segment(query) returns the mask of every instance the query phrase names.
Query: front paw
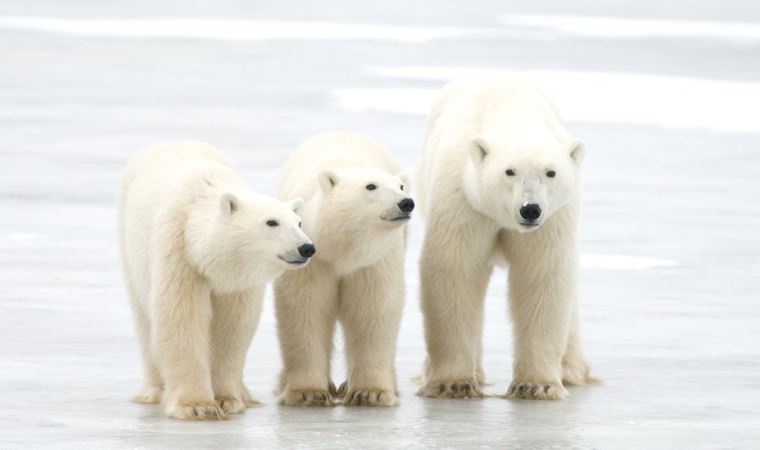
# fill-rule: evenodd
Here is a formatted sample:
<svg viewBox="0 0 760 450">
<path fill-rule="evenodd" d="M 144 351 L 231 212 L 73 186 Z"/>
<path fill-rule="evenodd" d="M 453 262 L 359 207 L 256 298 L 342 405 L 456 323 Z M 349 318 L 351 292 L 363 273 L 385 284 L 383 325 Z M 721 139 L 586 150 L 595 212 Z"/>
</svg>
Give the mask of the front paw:
<svg viewBox="0 0 760 450">
<path fill-rule="evenodd" d="M 476 378 L 464 378 L 466 379 L 446 380 L 434 380 L 426 382 L 417 394 L 421 396 L 433 398 L 483 398 L 485 397 L 481 390 L 480 385 Z"/>
<path fill-rule="evenodd" d="M 551 400 L 564 400 L 567 396 L 567 391 L 562 384 L 557 382 L 545 383 L 525 381 L 519 381 L 517 380 L 512 382 L 506 394 L 506 398 L 513 399 Z"/>
<path fill-rule="evenodd" d="M 342 393 L 345 392 L 342 402 L 343 406 L 396 406 L 398 403 L 398 398 L 396 394 L 392 389 L 378 388 L 348 388 L 344 382 L 338 391 Z"/>
<path fill-rule="evenodd" d="M 218 405 L 216 401 L 210 400 L 203 400 L 199 401 L 178 399 L 169 402 L 165 405 L 164 412 L 169 417 L 182 420 L 223 420 L 228 418 L 227 413 Z"/>
<path fill-rule="evenodd" d="M 288 406 L 314 406 L 319 407 L 334 406 L 335 403 L 329 389 L 304 388 L 302 389 L 286 389 L 282 394 L 280 398 L 280 404 Z"/>
</svg>

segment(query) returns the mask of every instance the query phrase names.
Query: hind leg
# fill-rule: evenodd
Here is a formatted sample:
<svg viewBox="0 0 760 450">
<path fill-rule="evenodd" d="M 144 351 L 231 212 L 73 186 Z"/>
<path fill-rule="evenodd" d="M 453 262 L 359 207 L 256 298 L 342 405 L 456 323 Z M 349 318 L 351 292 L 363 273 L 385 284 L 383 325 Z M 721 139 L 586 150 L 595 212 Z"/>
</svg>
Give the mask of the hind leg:
<svg viewBox="0 0 760 450">
<path fill-rule="evenodd" d="M 151 354 L 150 346 L 151 327 L 150 318 L 147 311 L 139 302 L 134 293 L 134 289 L 129 289 L 130 301 L 134 319 L 136 332 L 141 352 L 143 372 L 143 383 L 138 393 L 132 397 L 133 402 L 148 404 L 156 404 L 160 402 L 163 389 L 163 384 L 160 374 Z"/>
<path fill-rule="evenodd" d="M 579 329 L 578 305 L 576 300 L 574 308 L 570 331 L 566 350 L 562 359 L 562 365 L 563 373 L 562 380 L 565 385 L 579 385 L 592 384 L 599 381 L 591 376 L 589 365 L 582 351 Z"/>
</svg>

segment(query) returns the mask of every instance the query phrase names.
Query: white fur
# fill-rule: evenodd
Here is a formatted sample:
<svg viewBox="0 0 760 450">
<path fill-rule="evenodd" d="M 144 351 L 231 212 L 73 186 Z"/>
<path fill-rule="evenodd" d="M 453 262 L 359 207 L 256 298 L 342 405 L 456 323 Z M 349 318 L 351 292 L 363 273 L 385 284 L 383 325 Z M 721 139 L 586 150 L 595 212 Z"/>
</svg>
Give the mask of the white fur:
<svg viewBox="0 0 760 450">
<path fill-rule="evenodd" d="M 310 241 L 299 227 L 300 218 L 294 212 L 303 202 L 297 199 L 289 204 L 249 191 L 226 159 L 211 146 L 197 142 L 185 141 L 158 145 L 141 153 L 130 162 L 123 177 L 119 202 L 119 231 L 125 277 L 143 357 L 144 387 L 134 400 L 145 403 L 162 402 L 167 416 L 182 419 L 218 419 L 254 404 L 242 380 L 245 355 L 259 320 L 265 284 L 286 270 L 297 266 L 284 262 L 300 260 L 297 247 Z M 269 227 L 267 220 L 278 220 L 279 226 Z"/>
<path fill-rule="evenodd" d="M 450 83 L 435 102 L 431 113 L 419 177 L 419 195 L 426 218 L 426 231 L 421 259 L 421 292 L 428 354 L 421 395 L 436 397 L 480 397 L 484 378 L 482 362 L 483 301 L 494 262 L 509 263 L 509 300 L 514 329 L 514 354 L 513 381 L 507 393 L 510 398 L 561 399 L 568 394 L 562 383 L 583 384 L 592 381 L 580 347 L 578 332 L 577 278 L 578 266 L 577 229 L 580 193 L 580 166 L 584 152 L 583 145 L 566 131 L 554 106 L 542 92 L 526 80 L 511 78 L 494 80 L 466 80 Z M 539 205 L 543 212 L 533 228 L 525 225 L 519 211 L 526 202 Z M 548 171 L 556 171 L 556 177 L 547 176 Z"/>
<path fill-rule="evenodd" d="M 335 132 L 321 134 L 306 141 L 289 160 L 281 177 L 279 196 L 286 199 L 295 196 L 304 197 L 303 228 L 316 242 L 317 255 L 305 270 L 284 274 L 275 282 L 275 301 L 283 363 L 279 387 L 280 401 L 288 405 L 330 405 L 334 396 L 341 396 L 345 405 L 395 405 L 397 401 L 394 361 L 397 336 L 404 302 L 404 278 L 405 220 L 391 221 L 402 216 L 397 204 L 409 195 L 409 182 L 386 152 L 377 144 L 352 133 Z M 339 390 L 331 389 L 330 362 L 336 321 L 340 322 L 344 330 L 348 367 L 347 383 Z M 378 187 L 370 192 L 365 188 L 370 182 Z"/>
</svg>

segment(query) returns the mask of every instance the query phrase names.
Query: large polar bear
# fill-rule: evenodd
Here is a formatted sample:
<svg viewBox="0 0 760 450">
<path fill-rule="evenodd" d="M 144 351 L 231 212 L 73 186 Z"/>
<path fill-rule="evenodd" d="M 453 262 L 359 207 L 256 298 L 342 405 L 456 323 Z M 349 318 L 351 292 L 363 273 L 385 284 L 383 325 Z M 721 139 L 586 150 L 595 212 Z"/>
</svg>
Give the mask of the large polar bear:
<svg viewBox="0 0 760 450">
<path fill-rule="evenodd" d="M 562 399 L 568 394 L 562 383 L 581 385 L 591 381 L 580 345 L 578 330 L 578 264 L 577 233 L 580 191 L 580 167 L 584 154 L 584 145 L 565 130 L 554 106 L 542 92 L 527 81 L 514 78 L 491 80 L 464 80 L 450 83 L 433 104 L 419 177 L 419 196 L 426 218 L 426 230 L 420 264 L 422 306 L 428 355 L 420 395 L 431 397 L 480 397 L 484 378 L 482 363 L 482 335 L 485 293 L 494 262 L 505 261 L 509 266 L 509 301 L 513 323 L 514 347 L 513 381 L 506 394 L 509 398 Z"/>
<path fill-rule="evenodd" d="M 409 182 L 385 150 L 375 143 L 358 135 L 344 132 L 330 132 L 315 136 L 301 145 L 287 163 L 280 181 L 279 194 L 281 198 L 302 197 L 306 200 L 302 211 L 303 227 L 319 248 L 319 252 L 305 270 L 285 274 L 275 282 L 275 303 L 283 366 L 279 384 L 280 402 L 286 405 L 321 406 L 333 405 L 335 396 L 341 396 L 344 405 L 390 406 L 397 404 L 394 358 L 405 293 L 404 280 L 405 227 L 415 203 L 409 196 Z M 348 368 L 347 382 L 337 392 L 329 379 L 335 321 L 340 321 L 344 333 Z"/>
<path fill-rule="evenodd" d="M 255 404 L 242 380 L 245 355 L 259 320 L 265 284 L 287 269 L 303 267 L 315 250 L 311 241 L 299 227 L 300 219 L 294 211 L 303 204 L 300 198 L 287 203 L 249 191 L 227 160 L 211 146 L 197 142 L 185 141 L 158 145 L 141 153 L 130 162 L 123 177 L 119 202 L 119 231 L 125 277 L 143 357 L 144 387 L 134 400 L 145 404 L 163 401 L 165 414 L 178 419 L 219 419 Z"/>
</svg>

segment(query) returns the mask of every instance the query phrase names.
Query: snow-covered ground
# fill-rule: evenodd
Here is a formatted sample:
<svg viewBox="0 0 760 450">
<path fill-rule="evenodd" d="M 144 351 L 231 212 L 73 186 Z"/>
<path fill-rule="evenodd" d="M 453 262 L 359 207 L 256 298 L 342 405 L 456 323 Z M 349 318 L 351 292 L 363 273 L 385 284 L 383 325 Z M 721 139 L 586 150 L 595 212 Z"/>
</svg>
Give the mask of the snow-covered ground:
<svg viewBox="0 0 760 450">
<path fill-rule="evenodd" d="M 268 2 L 263 6 L 228 0 L 183 6 L 181 2 L 113 2 L 93 10 L 93 1 L 7 0 L 0 7 L 0 447 L 377 448 L 539 448 L 747 448 L 760 446 L 760 51 L 760 8 L 745 1 L 643 1 L 603 0 L 486 2 L 423 1 L 343 2 L 337 0 Z M 280 165 L 299 142 L 320 130 L 340 128 L 363 132 L 383 142 L 411 173 L 418 159 L 428 99 L 450 76 L 528 70 L 556 96 L 573 132 L 587 142 L 582 243 L 582 321 L 587 352 L 603 385 L 571 389 L 571 398 L 563 402 L 429 400 L 416 397 L 412 377 L 419 373 L 424 354 L 418 299 L 417 259 L 423 224 L 415 220 L 407 262 L 408 295 L 397 360 L 402 405 L 391 409 L 296 409 L 277 406 L 272 391 L 280 364 L 270 295 L 248 359 L 246 383 L 265 405 L 222 423 L 182 423 L 162 418 L 157 408 L 128 402 L 140 383 L 139 357 L 118 263 L 113 202 L 120 172 L 129 155 L 157 141 L 192 137 L 214 143 L 234 160 L 253 187 L 271 194 Z M 485 357 L 488 393 L 503 394 L 511 378 L 511 341 L 505 303 L 505 273 L 496 272 L 488 294 Z M 343 361 L 336 359 L 336 381 L 341 381 Z"/>
</svg>

